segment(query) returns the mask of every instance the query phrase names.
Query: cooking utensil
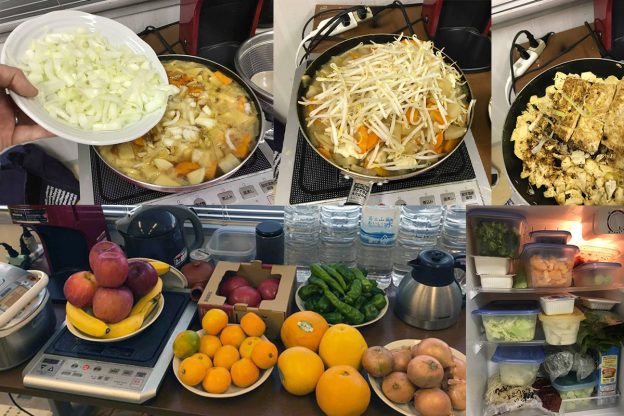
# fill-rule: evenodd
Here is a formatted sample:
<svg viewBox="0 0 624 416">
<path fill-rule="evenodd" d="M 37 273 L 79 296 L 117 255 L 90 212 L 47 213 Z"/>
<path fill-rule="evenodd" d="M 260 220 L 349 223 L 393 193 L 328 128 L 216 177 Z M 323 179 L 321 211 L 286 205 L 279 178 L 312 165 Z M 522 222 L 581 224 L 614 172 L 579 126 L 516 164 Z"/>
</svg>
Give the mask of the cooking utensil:
<svg viewBox="0 0 624 416">
<path fill-rule="evenodd" d="M 258 96 L 263 108 L 264 112 L 268 114 L 274 114 L 273 109 L 273 31 L 267 31 L 250 38 L 241 44 L 235 56 L 234 63 L 237 72 L 246 84 L 250 86 Z"/>
<path fill-rule="evenodd" d="M 460 138 L 458 143 L 453 150 L 433 164 L 425 168 L 400 175 L 388 177 L 382 177 L 363 174 L 351 171 L 339 165 L 334 161 L 321 153 L 308 136 L 306 118 L 304 112 L 305 106 L 297 103 L 297 111 L 300 129 L 307 143 L 317 154 L 344 174 L 353 180 L 352 187 L 347 198 L 347 204 L 364 205 L 371 191 L 373 183 L 382 183 L 415 177 L 438 166 L 455 152 L 463 142 L 466 133 Z M 325 64 L 333 58 L 353 48 L 362 43 L 366 44 L 373 43 L 389 43 L 394 41 L 400 36 L 392 34 L 372 34 L 352 38 L 339 43 L 328 49 L 315 59 L 307 68 L 300 82 L 297 94 L 297 99 L 304 97 L 308 88 L 303 81 L 304 77 L 308 76 L 313 79 L 317 71 Z M 445 61 L 459 72 L 466 87 L 466 100 L 469 104 L 473 98 L 472 90 L 462 71 L 457 64 L 441 51 Z M 467 133 L 470 129 L 474 113 L 472 109 L 468 115 Z"/>
<path fill-rule="evenodd" d="M 253 89 L 233 71 L 217 63 L 200 57 L 185 55 L 172 54 L 159 56 L 160 61 L 164 62 L 175 60 L 194 62 L 205 66 L 213 71 L 219 71 L 235 81 L 243 88 L 256 108 L 259 126 L 259 131 L 258 135 L 255 139 L 255 144 L 248 155 L 237 167 L 226 173 L 213 179 L 194 185 L 168 186 L 163 186 L 141 181 L 133 178 L 127 175 L 108 162 L 101 154 L 98 147 L 94 145 L 94 150 L 103 162 L 111 169 L 128 181 L 140 187 L 161 192 L 167 192 L 171 193 L 193 191 L 215 185 L 221 182 L 231 176 L 243 166 L 253 155 L 264 138 L 266 132 L 265 119 L 261 104 Z"/>
<path fill-rule="evenodd" d="M 534 78 L 518 93 L 507 114 L 502 134 L 502 147 L 504 164 L 510 181 L 513 187 L 526 204 L 537 205 L 557 205 L 555 198 L 544 198 L 544 188 L 536 188 L 525 178 L 521 178 L 523 163 L 514 153 L 514 144 L 511 140 L 511 136 L 516 126 L 516 120 L 526 108 L 532 96 L 544 96 L 547 87 L 554 84 L 554 77 L 557 72 L 562 72 L 568 74 L 580 74 L 584 72 L 593 72 L 597 77 L 604 78 L 612 75 L 620 78 L 624 77 L 624 66 L 619 62 L 607 59 L 593 58 L 584 58 L 561 63 L 541 73 Z"/>
<path fill-rule="evenodd" d="M 187 261 L 190 251 L 202 247 L 204 240 L 203 228 L 199 219 L 190 209 L 180 206 L 154 206 L 144 205 L 131 212 L 128 216 L 122 218 L 116 222 L 117 229 L 124 239 L 124 250 L 129 258 L 138 257 L 143 257 L 161 261 L 177 267 L 181 266 Z M 187 241 L 184 232 L 184 224 L 187 220 L 193 225 L 194 239 L 190 245 Z"/>
<path fill-rule="evenodd" d="M 460 316 L 463 302 L 463 294 L 454 274 L 455 268 L 459 268 L 465 271 L 465 263 L 446 252 L 435 249 L 422 251 L 417 258 L 409 263 L 412 267 L 412 273 L 404 277 L 398 288 L 395 312 L 399 318 L 408 324 L 426 330 L 435 330 L 447 328 L 455 324 Z"/>
<path fill-rule="evenodd" d="M 56 319 L 52 307 L 49 294 L 46 288 L 49 277 L 43 272 L 32 270 L 28 271 L 0 262 L 0 319 L 2 323 L 0 330 L 0 371 L 15 367 L 29 359 L 38 351 L 54 331 L 56 323 Z"/>
</svg>

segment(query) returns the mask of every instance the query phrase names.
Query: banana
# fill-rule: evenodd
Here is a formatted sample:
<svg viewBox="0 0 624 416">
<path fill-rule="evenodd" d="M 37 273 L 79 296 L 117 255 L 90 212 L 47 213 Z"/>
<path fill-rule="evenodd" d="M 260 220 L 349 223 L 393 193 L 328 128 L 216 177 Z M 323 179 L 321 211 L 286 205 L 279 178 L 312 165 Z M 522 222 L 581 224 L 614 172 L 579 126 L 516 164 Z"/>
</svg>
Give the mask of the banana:
<svg viewBox="0 0 624 416">
<path fill-rule="evenodd" d="M 103 321 L 89 314 L 81 308 L 78 308 L 68 302 L 66 304 L 66 316 L 69 322 L 80 331 L 91 336 L 99 338 L 103 337 L 110 332 L 110 327 Z"/>
<path fill-rule="evenodd" d="M 167 273 L 170 269 L 170 265 L 160 261 L 152 260 L 148 262 L 154 267 L 159 277 Z"/>
<path fill-rule="evenodd" d="M 162 292 L 163 282 L 161 278 L 159 278 L 155 286 L 148 293 L 138 300 L 132 309 L 130 315 L 134 315 L 140 312 L 149 302 L 149 301 L 157 296 Z"/>
<path fill-rule="evenodd" d="M 110 325 L 110 331 L 102 337 L 108 339 L 118 338 L 132 333 L 138 330 L 142 325 L 145 319 L 151 312 L 158 303 L 160 295 L 151 299 L 139 313 L 132 315 L 121 321 Z"/>
</svg>

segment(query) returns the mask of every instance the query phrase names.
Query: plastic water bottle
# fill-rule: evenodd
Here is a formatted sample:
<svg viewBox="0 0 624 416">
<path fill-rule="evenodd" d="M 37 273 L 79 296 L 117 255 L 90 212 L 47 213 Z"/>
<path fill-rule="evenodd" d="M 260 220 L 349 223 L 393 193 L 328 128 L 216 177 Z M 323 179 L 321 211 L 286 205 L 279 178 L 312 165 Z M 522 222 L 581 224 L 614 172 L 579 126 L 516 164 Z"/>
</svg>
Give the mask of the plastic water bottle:
<svg viewBox="0 0 624 416">
<path fill-rule="evenodd" d="M 392 255 L 396 242 L 399 213 L 398 207 L 373 206 L 364 206 L 362 209 L 362 217 L 360 227 L 360 235 L 357 254 L 357 263 L 358 267 L 366 269 L 368 273 L 367 277 L 376 280 L 379 287 L 384 288 L 390 286 L 393 261 Z"/>
<path fill-rule="evenodd" d="M 356 242 L 359 228 L 360 214 L 360 207 L 356 206 L 339 206 L 327 205 L 320 208 L 320 222 L 321 226 L 319 258 L 322 263 L 342 263 L 350 267 L 356 266 Z"/>
<path fill-rule="evenodd" d="M 466 252 L 466 208 L 457 206 L 445 206 L 444 209 L 439 246 L 441 249 L 453 254 Z"/>
<path fill-rule="evenodd" d="M 392 281 L 394 285 L 398 287 L 402 279 L 412 268 L 407 264 L 412 260 L 416 259 L 421 251 L 435 247 L 437 243 L 440 232 L 440 228 L 443 212 L 442 206 L 402 206 L 398 229 L 397 240 L 393 255 Z"/>
<path fill-rule="evenodd" d="M 297 282 L 305 282 L 310 275 L 309 266 L 318 261 L 319 255 L 319 236 L 320 230 L 319 207 L 314 205 L 290 205 L 284 207 L 285 258 L 285 264 L 297 265 Z"/>
</svg>

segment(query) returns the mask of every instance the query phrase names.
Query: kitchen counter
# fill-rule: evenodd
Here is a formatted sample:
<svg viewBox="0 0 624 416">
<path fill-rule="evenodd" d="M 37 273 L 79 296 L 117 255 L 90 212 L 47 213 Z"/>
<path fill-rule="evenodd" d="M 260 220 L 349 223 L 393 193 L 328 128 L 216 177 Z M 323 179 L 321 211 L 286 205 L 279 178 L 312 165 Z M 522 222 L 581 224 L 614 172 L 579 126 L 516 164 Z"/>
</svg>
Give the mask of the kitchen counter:
<svg viewBox="0 0 624 416">
<path fill-rule="evenodd" d="M 293 396 L 282 389 L 277 369 L 274 369 L 269 379 L 257 389 L 245 395 L 234 398 L 219 400 L 200 397 L 188 391 L 177 381 L 170 367 L 156 397 L 141 405 L 117 402 L 24 387 L 22 381 L 23 365 L 0 373 L 0 391 L 47 398 L 57 401 L 64 401 L 93 406 L 144 412 L 154 415 L 181 416 L 197 416 L 209 414 L 229 415 L 252 414 L 256 416 L 293 415 L 310 415 L 321 414 L 313 394 L 302 397 Z M 369 346 L 386 344 L 395 340 L 408 338 L 419 339 L 430 337 L 436 337 L 444 340 L 451 346 L 462 352 L 466 351 L 465 333 L 466 325 L 463 312 L 460 321 L 452 327 L 441 331 L 426 331 L 407 326 L 392 313 L 396 292 L 393 287 L 388 292 L 390 300 L 390 310 L 378 323 L 360 329 Z M 392 410 L 371 391 L 371 403 L 365 415 L 386 415 L 393 414 Z M 64 305 L 53 305 L 59 322 L 64 321 Z"/>
</svg>

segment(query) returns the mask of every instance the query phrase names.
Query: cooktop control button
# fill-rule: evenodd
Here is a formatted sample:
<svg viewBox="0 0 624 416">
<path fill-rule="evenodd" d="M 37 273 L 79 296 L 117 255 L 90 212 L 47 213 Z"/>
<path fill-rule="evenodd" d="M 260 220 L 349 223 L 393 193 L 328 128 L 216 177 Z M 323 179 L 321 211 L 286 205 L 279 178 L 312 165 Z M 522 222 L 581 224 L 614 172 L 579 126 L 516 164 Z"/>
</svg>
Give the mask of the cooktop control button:
<svg viewBox="0 0 624 416">
<path fill-rule="evenodd" d="M 236 198 L 233 192 L 231 191 L 227 191 L 220 193 L 217 195 L 221 202 L 221 203 L 226 204 L 231 204 L 235 202 L 236 202 Z"/>
<path fill-rule="evenodd" d="M 240 188 L 239 191 L 243 199 L 250 199 L 255 197 L 258 195 L 256 190 L 254 186 L 253 185 L 249 185 Z"/>
<path fill-rule="evenodd" d="M 474 190 L 465 190 L 460 192 L 462 202 L 466 203 L 475 202 L 476 198 L 476 196 Z"/>
<path fill-rule="evenodd" d="M 435 204 L 435 197 L 433 196 L 422 196 L 424 197 L 420 197 L 420 204 L 423 205 L 431 205 Z"/>
<path fill-rule="evenodd" d="M 454 205 L 456 201 L 456 197 L 455 193 L 451 192 L 447 193 L 445 193 L 441 195 L 442 204 L 447 205 Z"/>
</svg>

